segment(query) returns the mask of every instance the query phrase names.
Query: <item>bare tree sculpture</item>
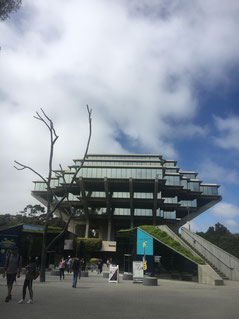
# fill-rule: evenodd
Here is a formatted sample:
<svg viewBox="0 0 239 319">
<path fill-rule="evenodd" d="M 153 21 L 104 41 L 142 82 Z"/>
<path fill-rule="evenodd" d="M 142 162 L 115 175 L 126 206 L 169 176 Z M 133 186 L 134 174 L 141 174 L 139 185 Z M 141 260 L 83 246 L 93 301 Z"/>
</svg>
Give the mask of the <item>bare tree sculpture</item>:
<svg viewBox="0 0 239 319">
<path fill-rule="evenodd" d="M 66 185 L 65 177 L 64 172 L 60 164 L 60 171 L 58 171 L 58 176 L 63 178 L 64 182 L 64 191 L 63 195 L 59 201 L 56 196 L 52 187 L 51 188 L 52 172 L 53 172 L 52 165 L 53 158 L 54 154 L 54 147 L 58 137 L 55 130 L 53 122 L 46 114 L 42 108 L 41 110 L 42 114 L 36 112 L 36 116 L 34 118 L 42 122 L 48 128 L 50 135 L 50 148 L 49 159 L 48 176 L 49 177 L 45 178 L 38 172 L 31 167 L 23 164 L 17 161 L 13 161 L 18 165 L 14 166 L 17 170 L 21 170 L 28 169 L 41 178 L 42 181 L 46 184 L 47 188 L 47 203 L 46 220 L 44 226 L 42 245 L 41 257 L 40 276 L 40 281 L 45 283 L 45 274 L 46 260 L 47 252 L 54 242 L 60 238 L 66 231 L 75 211 L 71 205 L 68 199 L 69 191 L 75 182 L 78 173 L 84 164 L 88 151 L 90 143 L 91 135 L 92 127 L 91 129 L 92 117 L 91 118 L 92 111 L 87 104 L 88 117 L 89 125 L 89 133 L 88 140 L 84 156 L 79 167 L 75 169 L 75 172 L 69 185 Z M 47 235 L 49 223 L 50 219 L 59 207 L 64 200 L 67 200 L 69 204 L 69 211 L 66 212 L 68 216 L 66 223 L 62 230 L 51 242 L 47 244 Z M 52 198 L 54 198 L 54 205 L 52 199 Z"/>
</svg>

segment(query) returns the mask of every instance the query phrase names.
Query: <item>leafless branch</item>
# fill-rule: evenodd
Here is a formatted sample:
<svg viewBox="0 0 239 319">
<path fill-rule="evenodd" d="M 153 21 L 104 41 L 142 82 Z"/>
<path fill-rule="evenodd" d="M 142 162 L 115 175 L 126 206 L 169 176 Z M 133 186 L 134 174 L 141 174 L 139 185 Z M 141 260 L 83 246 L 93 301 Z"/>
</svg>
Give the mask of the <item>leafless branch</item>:
<svg viewBox="0 0 239 319">
<path fill-rule="evenodd" d="M 20 168 L 15 166 L 13 167 L 17 169 L 17 170 L 21 170 L 28 169 L 37 175 L 48 185 L 48 181 L 39 173 L 29 166 L 22 164 L 19 162 L 15 160 L 14 161 L 15 163 L 20 166 Z"/>
<path fill-rule="evenodd" d="M 64 227 L 60 233 L 55 237 L 54 238 L 47 246 L 46 249 L 47 250 L 63 235 L 68 228 L 70 222 L 73 216 L 74 212 L 71 208 L 71 213 Z"/>
</svg>

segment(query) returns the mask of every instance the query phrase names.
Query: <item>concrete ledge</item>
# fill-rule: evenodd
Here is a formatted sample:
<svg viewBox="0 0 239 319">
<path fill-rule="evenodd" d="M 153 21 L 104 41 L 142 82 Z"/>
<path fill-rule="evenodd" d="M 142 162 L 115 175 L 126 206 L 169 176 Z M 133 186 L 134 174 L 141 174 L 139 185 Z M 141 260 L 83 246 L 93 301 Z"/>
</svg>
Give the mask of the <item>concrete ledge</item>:
<svg viewBox="0 0 239 319">
<path fill-rule="evenodd" d="M 124 273 L 123 276 L 123 280 L 133 280 L 133 274 L 129 273 Z"/>
<path fill-rule="evenodd" d="M 51 270 L 51 275 L 54 276 L 60 276 L 60 271 L 58 270 Z"/>
<path fill-rule="evenodd" d="M 89 276 L 88 271 L 81 271 L 81 277 L 88 277 Z"/>
<path fill-rule="evenodd" d="M 208 265 L 198 265 L 198 273 L 199 283 L 213 285 L 223 285 L 224 283 L 223 279 Z"/>
<path fill-rule="evenodd" d="M 109 278 L 109 272 L 103 272 L 103 278 Z"/>
<path fill-rule="evenodd" d="M 153 277 L 144 277 L 143 280 L 143 285 L 150 286 L 156 286 L 158 285 L 158 281 L 157 278 Z"/>
</svg>

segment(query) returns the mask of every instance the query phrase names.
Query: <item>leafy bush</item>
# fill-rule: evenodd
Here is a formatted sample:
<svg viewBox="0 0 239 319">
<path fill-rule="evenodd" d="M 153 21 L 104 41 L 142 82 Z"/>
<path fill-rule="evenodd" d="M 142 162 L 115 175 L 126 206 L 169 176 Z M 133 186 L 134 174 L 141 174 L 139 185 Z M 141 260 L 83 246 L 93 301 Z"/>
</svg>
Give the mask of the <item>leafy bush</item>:
<svg viewBox="0 0 239 319">
<path fill-rule="evenodd" d="M 83 238 L 77 237 L 76 240 L 76 253 L 78 256 L 85 257 L 87 261 L 89 259 L 92 253 L 100 250 L 102 246 L 102 240 L 98 238 Z"/>
<path fill-rule="evenodd" d="M 189 250 L 182 246 L 179 242 L 175 240 L 165 232 L 154 226 L 149 225 L 145 225 L 143 226 L 138 227 L 150 235 L 151 235 L 157 239 L 171 247 L 185 256 L 189 258 L 195 262 L 199 264 L 205 264 L 203 260 L 198 257 L 194 256 Z"/>
</svg>

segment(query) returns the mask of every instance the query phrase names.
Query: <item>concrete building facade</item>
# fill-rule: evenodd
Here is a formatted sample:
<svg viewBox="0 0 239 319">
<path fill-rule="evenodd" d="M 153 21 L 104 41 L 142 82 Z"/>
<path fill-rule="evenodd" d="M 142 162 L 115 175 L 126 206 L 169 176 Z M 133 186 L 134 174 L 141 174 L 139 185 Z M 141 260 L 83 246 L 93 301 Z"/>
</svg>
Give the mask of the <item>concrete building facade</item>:
<svg viewBox="0 0 239 319">
<path fill-rule="evenodd" d="M 52 205 L 61 198 L 67 188 L 68 200 L 64 200 L 57 211 L 66 217 L 71 206 L 76 211 L 68 229 L 79 236 L 86 237 L 96 236 L 109 241 L 114 239 L 117 230 L 135 227 L 142 225 L 166 225 L 176 232 L 182 225 L 196 217 L 220 201 L 221 197 L 218 193 L 219 185 L 204 183 L 197 178 L 197 173 L 192 171 L 181 171 L 175 160 L 166 160 L 159 154 L 133 154 L 121 155 L 99 154 L 89 154 L 77 175 L 76 181 L 70 188 L 70 183 L 75 171 L 82 163 L 82 159 L 75 159 L 74 164 L 64 171 L 64 179 L 57 170 L 50 183 L 55 195 L 52 199 Z M 47 195 L 46 184 L 42 181 L 34 181 L 35 185 L 32 195 L 42 203 L 46 204 Z"/>
</svg>

